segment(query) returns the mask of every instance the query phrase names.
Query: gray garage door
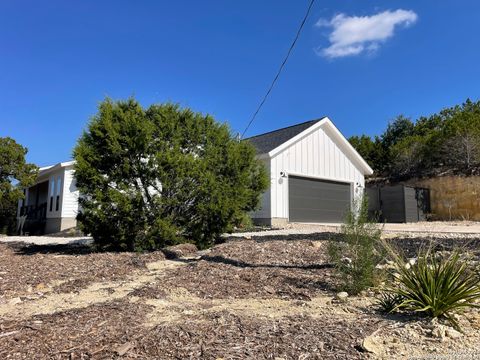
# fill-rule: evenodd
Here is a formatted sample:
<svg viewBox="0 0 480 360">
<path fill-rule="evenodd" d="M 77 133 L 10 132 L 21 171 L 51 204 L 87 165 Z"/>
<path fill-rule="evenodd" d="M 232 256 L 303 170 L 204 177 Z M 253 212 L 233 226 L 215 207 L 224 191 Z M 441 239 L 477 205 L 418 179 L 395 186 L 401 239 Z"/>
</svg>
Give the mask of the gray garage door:
<svg viewBox="0 0 480 360">
<path fill-rule="evenodd" d="M 351 188 L 350 184 L 312 179 L 293 176 L 289 176 L 289 221 L 294 222 L 343 222 L 346 211 L 350 208 L 351 198 Z"/>
</svg>

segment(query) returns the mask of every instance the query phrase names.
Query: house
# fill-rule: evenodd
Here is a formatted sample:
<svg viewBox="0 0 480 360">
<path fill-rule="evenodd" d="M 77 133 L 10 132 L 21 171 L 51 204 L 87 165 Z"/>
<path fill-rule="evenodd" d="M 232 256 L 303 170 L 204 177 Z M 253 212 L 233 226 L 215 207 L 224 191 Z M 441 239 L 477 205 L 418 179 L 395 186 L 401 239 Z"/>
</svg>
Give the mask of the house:
<svg viewBox="0 0 480 360">
<path fill-rule="evenodd" d="M 76 183 L 73 174 L 74 161 L 69 161 L 50 166 L 40 168 L 38 177 L 36 183 L 31 187 L 24 189 L 24 199 L 19 201 L 17 215 L 17 222 L 21 228 L 25 231 L 33 234 L 38 233 L 55 233 L 76 226 L 76 217 L 78 210 L 78 200 L 79 192 L 76 187 Z"/>
<path fill-rule="evenodd" d="M 306 122 L 245 139 L 256 147 L 259 159 L 263 161 L 270 176 L 271 186 L 262 196 L 261 209 L 253 214 L 254 222 L 274 226 L 282 226 L 290 222 L 307 222 L 330 223 L 342 222 L 346 211 L 351 207 L 354 196 L 362 193 L 364 188 L 364 176 L 374 172 L 328 118 L 324 118 Z M 74 161 L 41 168 L 36 184 L 25 190 L 25 199 L 19 202 L 18 211 L 19 224 L 25 222 L 23 228 L 30 233 L 52 233 L 76 226 L 76 217 L 79 207 L 78 202 L 79 192 L 76 187 L 73 172 Z"/>
<path fill-rule="evenodd" d="M 270 187 L 263 196 L 260 210 L 252 214 L 255 223 L 272 226 L 283 226 L 290 222 L 338 223 L 343 221 L 346 211 L 351 207 L 354 197 L 363 192 L 365 182 L 364 177 L 374 172 L 370 167 L 335 126 L 327 116 L 323 118 L 302 123 L 245 139 L 249 141 L 256 147 L 259 157 L 264 163 L 270 176 Z"/>
</svg>

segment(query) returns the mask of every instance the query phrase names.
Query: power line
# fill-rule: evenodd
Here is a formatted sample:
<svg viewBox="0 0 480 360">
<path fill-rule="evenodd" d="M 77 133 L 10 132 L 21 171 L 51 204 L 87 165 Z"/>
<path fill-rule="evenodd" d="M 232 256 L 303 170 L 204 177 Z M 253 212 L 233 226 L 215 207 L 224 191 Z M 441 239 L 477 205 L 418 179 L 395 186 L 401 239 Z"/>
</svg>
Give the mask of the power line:
<svg viewBox="0 0 480 360">
<path fill-rule="evenodd" d="M 242 139 L 246 132 L 255 119 L 260 110 L 266 101 L 281 73 L 297 41 L 304 26 L 312 8 L 316 0 L 311 0 L 308 7 L 305 15 L 302 21 L 294 39 L 278 71 L 266 93 L 253 115 L 241 136 Z"/>
</svg>

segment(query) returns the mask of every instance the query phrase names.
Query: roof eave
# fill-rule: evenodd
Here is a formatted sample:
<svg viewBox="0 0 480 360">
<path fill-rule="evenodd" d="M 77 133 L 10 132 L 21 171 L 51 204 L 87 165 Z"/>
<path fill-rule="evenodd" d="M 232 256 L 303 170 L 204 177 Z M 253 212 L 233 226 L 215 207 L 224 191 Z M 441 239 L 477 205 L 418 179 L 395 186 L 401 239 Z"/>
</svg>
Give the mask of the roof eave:
<svg viewBox="0 0 480 360">
<path fill-rule="evenodd" d="M 75 161 L 73 160 L 71 161 L 63 162 L 48 166 L 40 168 L 38 176 L 41 177 L 54 171 L 64 168 L 72 167 L 75 163 Z"/>
<path fill-rule="evenodd" d="M 373 175 L 373 170 L 365 160 L 338 129 L 331 120 L 327 118 L 326 125 L 334 132 L 337 137 L 344 145 L 349 153 L 358 163 L 363 171 L 363 175 Z"/>
</svg>

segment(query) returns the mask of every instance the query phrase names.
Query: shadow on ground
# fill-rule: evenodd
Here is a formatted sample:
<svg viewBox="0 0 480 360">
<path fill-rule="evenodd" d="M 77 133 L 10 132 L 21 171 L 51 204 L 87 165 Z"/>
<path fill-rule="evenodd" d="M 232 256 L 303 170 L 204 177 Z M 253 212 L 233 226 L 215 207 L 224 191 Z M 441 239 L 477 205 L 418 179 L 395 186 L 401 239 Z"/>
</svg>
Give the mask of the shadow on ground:
<svg viewBox="0 0 480 360">
<path fill-rule="evenodd" d="M 83 239 L 79 240 L 73 241 L 68 244 L 52 244 L 42 245 L 30 244 L 22 242 L 15 242 L 5 243 L 6 246 L 14 250 L 16 255 L 27 255 L 44 254 L 67 255 L 85 255 L 98 252 L 100 252 L 94 248 L 94 246 L 88 243 Z"/>
<path fill-rule="evenodd" d="M 250 237 L 252 241 L 253 240 L 260 243 L 262 242 L 274 240 L 290 240 L 294 241 L 299 240 L 343 240 L 343 235 L 339 233 L 331 232 L 320 232 L 305 234 L 293 234 L 271 235 L 260 235 L 263 233 L 259 231 L 259 235 L 254 235 Z M 225 241 L 233 240 L 232 241 L 245 239 L 245 237 L 240 233 L 235 236 L 230 235 L 225 237 Z"/>
<path fill-rule="evenodd" d="M 203 260 L 209 262 L 217 263 L 221 263 L 238 267 L 247 268 L 272 268 L 295 269 L 301 269 L 305 270 L 316 269 L 328 269 L 333 268 L 333 264 L 307 264 L 303 265 L 299 264 L 298 265 L 282 264 L 254 264 L 225 257 L 217 255 L 217 256 L 207 256 L 203 256 L 198 260 Z M 197 261 L 196 259 L 192 261 Z"/>
</svg>

